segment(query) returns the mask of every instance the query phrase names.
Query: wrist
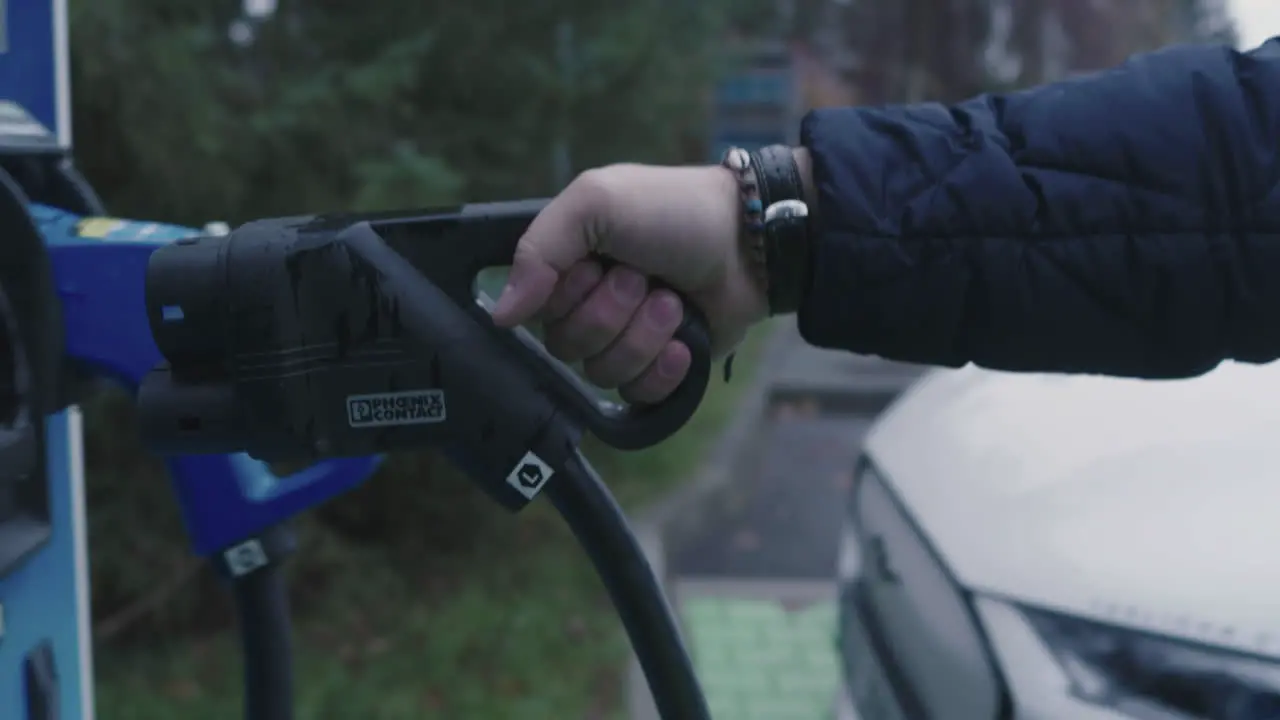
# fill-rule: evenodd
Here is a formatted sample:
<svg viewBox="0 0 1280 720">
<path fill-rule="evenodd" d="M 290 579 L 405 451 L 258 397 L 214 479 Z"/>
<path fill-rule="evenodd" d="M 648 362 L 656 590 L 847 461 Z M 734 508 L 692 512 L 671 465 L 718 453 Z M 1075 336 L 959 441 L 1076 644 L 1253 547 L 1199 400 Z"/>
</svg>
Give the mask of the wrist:
<svg viewBox="0 0 1280 720">
<path fill-rule="evenodd" d="M 738 185 L 742 223 L 740 233 L 740 251 L 747 268 L 766 298 L 768 315 L 789 314 L 797 311 L 808 284 L 810 273 L 810 253 L 808 200 L 814 196 L 810 158 L 807 150 L 774 145 L 750 153 L 740 148 L 731 148 L 723 158 L 722 165 L 732 171 Z"/>
</svg>

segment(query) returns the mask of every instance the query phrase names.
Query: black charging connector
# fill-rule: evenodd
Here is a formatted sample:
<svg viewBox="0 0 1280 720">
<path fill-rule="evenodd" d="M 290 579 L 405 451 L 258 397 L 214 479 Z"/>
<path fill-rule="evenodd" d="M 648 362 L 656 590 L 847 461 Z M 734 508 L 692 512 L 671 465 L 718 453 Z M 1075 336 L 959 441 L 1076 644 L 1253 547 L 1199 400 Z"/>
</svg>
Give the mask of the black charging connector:
<svg viewBox="0 0 1280 720">
<path fill-rule="evenodd" d="M 676 432 L 695 412 L 710 379 L 711 357 L 706 325 L 690 304 L 676 338 L 689 347 L 693 362 L 684 382 L 665 401 L 651 405 L 618 405 L 603 400 L 531 336 L 498 328 L 472 292 L 481 269 L 510 264 L 520 236 L 544 203 L 520 201 L 421 213 L 313 216 L 255 221 L 223 237 L 186 239 L 153 252 L 147 271 L 147 307 L 157 348 L 167 360 L 142 383 L 138 397 L 143 435 L 160 455 L 243 452 L 265 461 L 307 460 L 436 447 L 457 462 L 485 493 L 515 512 L 543 493 L 549 497 L 586 550 L 616 607 L 664 720 L 709 720 L 709 712 L 667 598 L 622 511 L 577 448 L 583 431 L 620 450 L 650 447 Z M 237 581 L 245 648 L 247 709 L 250 720 L 288 720 L 288 639 L 281 596 L 263 538 L 236 547 L 246 568 Z"/>
</svg>

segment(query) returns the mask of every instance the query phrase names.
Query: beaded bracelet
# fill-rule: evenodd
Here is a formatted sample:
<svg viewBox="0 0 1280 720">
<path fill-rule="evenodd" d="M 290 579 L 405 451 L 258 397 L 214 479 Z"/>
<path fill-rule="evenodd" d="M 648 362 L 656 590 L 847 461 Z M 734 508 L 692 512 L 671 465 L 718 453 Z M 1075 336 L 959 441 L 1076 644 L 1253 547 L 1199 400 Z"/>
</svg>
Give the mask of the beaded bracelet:
<svg viewBox="0 0 1280 720">
<path fill-rule="evenodd" d="M 757 176 L 752 165 L 750 153 L 746 150 L 738 147 L 732 147 L 726 151 L 720 164 L 734 173 L 737 179 L 743 211 L 742 239 L 744 254 L 752 276 L 762 291 L 767 294 L 768 286 L 767 260 L 765 244 L 763 206 Z"/>
<path fill-rule="evenodd" d="M 743 251 L 749 271 L 762 292 L 767 295 L 768 287 L 767 261 L 765 244 L 763 206 L 756 174 L 752 166 L 750 153 L 743 148 L 731 147 L 725 153 L 720 164 L 735 174 L 743 210 L 742 239 Z M 724 362 L 724 381 L 729 382 L 735 353 L 729 353 Z"/>
</svg>

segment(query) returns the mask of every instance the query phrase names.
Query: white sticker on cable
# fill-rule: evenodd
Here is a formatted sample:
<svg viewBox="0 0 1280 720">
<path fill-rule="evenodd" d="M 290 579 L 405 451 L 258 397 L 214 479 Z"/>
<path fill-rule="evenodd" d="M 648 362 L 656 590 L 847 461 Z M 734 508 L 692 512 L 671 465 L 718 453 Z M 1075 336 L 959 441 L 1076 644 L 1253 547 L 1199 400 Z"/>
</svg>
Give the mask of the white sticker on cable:
<svg viewBox="0 0 1280 720">
<path fill-rule="evenodd" d="M 251 539 L 230 548 L 224 552 L 224 559 L 230 572 L 233 577 L 241 577 L 267 565 L 269 561 L 265 550 L 260 542 L 255 539 Z"/>
<path fill-rule="evenodd" d="M 507 476 L 507 483 L 519 492 L 528 500 L 532 500 L 542 489 L 554 473 L 553 469 L 535 453 L 528 451 Z"/>
</svg>

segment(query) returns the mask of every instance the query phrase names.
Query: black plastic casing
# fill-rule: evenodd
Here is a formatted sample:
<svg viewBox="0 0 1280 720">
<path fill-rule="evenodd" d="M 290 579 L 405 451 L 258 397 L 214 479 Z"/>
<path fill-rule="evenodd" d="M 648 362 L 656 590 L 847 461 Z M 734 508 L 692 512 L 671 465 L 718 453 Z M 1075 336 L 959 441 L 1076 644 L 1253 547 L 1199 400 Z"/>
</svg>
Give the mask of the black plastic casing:
<svg viewBox="0 0 1280 720">
<path fill-rule="evenodd" d="M 253 222 L 224 237 L 190 239 L 157 250 L 151 259 L 147 292 L 153 336 L 170 366 L 156 370 L 143 384 L 139 399 L 144 437 L 162 454 L 222 453 L 234 448 L 266 461 L 298 461 L 443 446 L 506 507 L 520 507 L 529 499 L 504 481 L 530 450 L 549 463 L 557 463 L 573 451 L 578 434 L 557 416 L 555 404 L 542 392 L 537 378 L 496 336 L 391 250 L 366 222 L 339 232 L 306 232 L 309 217 Z"/>
</svg>

